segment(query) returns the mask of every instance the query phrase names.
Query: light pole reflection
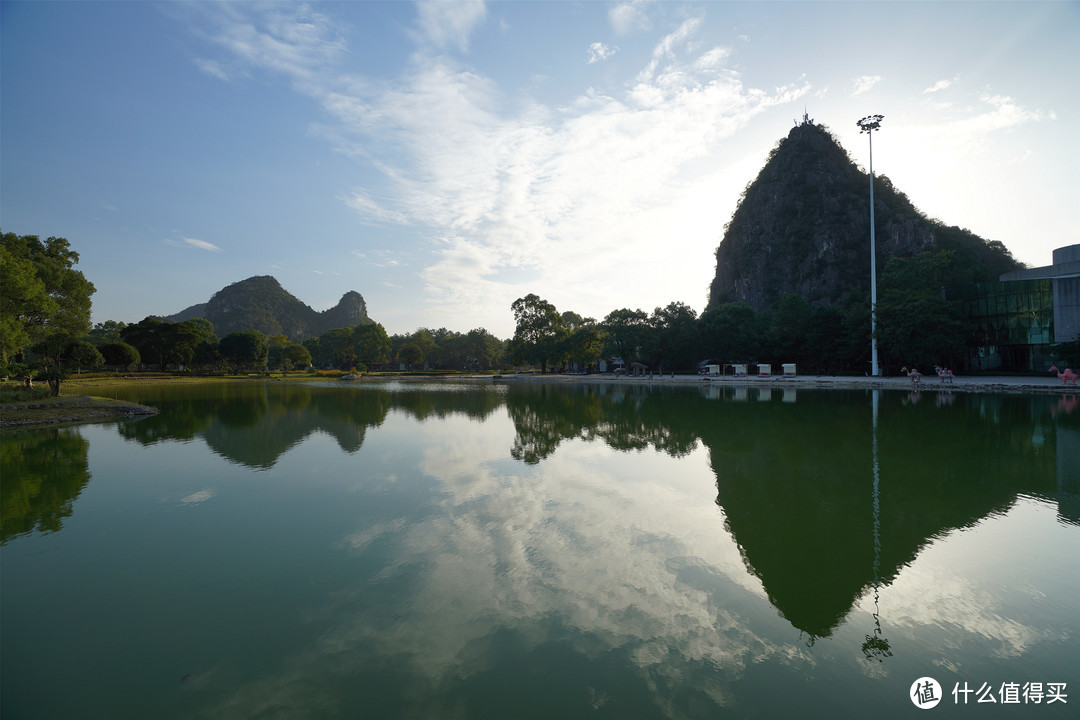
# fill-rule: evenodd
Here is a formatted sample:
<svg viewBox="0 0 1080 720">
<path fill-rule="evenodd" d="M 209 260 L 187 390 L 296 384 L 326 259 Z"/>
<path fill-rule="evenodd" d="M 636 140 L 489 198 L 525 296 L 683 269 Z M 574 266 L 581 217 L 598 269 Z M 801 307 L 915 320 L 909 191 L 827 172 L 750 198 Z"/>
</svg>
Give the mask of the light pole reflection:
<svg viewBox="0 0 1080 720">
<path fill-rule="evenodd" d="M 873 509 L 873 541 L 874 551 L 873 572 L 874 602 L 875 608 L 873 613 L 875 628 L 873 634 L 866 635 L 862 648 L 865 659 L 883 662 L 884 658 L 892 656 L 889 641 L 882 636 L 879 612 L 879 575 L 881 548 L 880 535 L 880 470 L 878 448 L 878 420 L 880 391 L 875 388 L 872 392 L 872 441 L 873 487 L 872 493 Z"/>
</svg>

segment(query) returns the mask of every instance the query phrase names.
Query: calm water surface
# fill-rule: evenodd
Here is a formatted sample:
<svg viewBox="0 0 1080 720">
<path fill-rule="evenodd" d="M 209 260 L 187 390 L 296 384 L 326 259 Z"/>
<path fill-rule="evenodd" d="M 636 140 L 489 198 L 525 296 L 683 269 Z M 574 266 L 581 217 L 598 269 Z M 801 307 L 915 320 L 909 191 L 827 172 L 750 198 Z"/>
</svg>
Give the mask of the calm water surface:
<svg viewBox="0 0 1080 720">
<path fill-rule="evenodd" d="M 311 383 L 276 382 L 112 389 L 112 394 L 161 407 L 161 415 L 137 421 L 3 435 L 0 701 L 4 718 L 530 718 L 907 717 L 921 713 L 908 697 L 914 680 L 929 675 L 943 686 L 935 716 L 1073 718 L 1080 703 L 1080 412 L 1073 397 L 759 389 Z M 1068 703 L 1001 702 L 1010 683 L 1063 683 Z M 951 691 L 992 689 L 993 706 Z"/>
</svg>

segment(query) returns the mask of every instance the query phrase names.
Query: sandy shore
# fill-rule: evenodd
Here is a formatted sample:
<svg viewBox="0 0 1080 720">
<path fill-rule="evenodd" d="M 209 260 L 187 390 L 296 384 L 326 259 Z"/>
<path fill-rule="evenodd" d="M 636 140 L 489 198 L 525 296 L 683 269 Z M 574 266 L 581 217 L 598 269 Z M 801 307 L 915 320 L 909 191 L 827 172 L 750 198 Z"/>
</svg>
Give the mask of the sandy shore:
<svg viewBox="0 0 1080 720">
<path fill-rule="evenodd" d="M 650 386 L 701 386 L 706 384 L 737 387 L 766 387 L 820 389 L 874 389 L 936 391 L 1032 393 L 1080 392 L 1080 388 L 1074 385 L 1065 386 L 1056 376 L 1037 377 L 986 376 L 968 377 L 956 376 L 952 382 L 943 382 L 936 376 L 923 376 L 918 384 L 914 384 L 905 376 L 882 377 L 826 376 L 802 375 L 791 378 L 776 376 L 761 378 L 754 376 L 736 379 L 732 376 L 707 378 L 695 375 L 659 375 L 635 377 L 606 374 L 594 375 L 570 375 L 525 373 L 496 375 L 493 381 L 512 383 L 592 384 L 620 384 Z M 493 382 L 492 376 L 476 376 L 469 380 Z"/>
</svg>

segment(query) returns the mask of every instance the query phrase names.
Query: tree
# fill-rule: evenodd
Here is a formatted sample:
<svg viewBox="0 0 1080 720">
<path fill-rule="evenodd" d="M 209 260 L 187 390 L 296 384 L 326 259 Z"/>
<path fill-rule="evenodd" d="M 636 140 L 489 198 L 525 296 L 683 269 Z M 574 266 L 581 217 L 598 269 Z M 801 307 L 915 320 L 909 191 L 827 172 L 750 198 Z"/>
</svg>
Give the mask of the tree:
<svg viewBox="0 0 1080 720">
<path fill-rule="evenodd" d="M 123 341 L 138 349 L 142 361 L 148 365 L 155 364 L 163 370 L 167 351 L 166 344 L 166 323 L 155 317 L 149 316 L 138 323 L 128 325 L 120 331 Z"/>
<path fill-rule="evenodd" d="M 37 364 L 41 371 L 41 376 L 45 378 L 49 385 L 53 396 L 58 396 L 62 381 L 67 377 L 63 365 L 64 360 L 74 361 L 77 367 L 103 365 L 104 360 L 98 349 L 88 342 L 76 339 L 66 333 L 55 333 L 35 344 L 30 350 L 38 357 Z"/>
<path fill-rule="evenodd" d="M 588 366 L 600 357 L 606 342 L 606 336 L 593 318 L 583 318 L 575 312 L 567 311 L 561 315 L 566 332 L 562 341 L 562 348 L 560 354 L 569 361 L 578 363 L 582 366 Z"/>
<path fill-rule="evenodd" d="M 379 323 L 364 323 L 353 327 L 352 336 L 358 358 L 365 366 L 369 367 L 389 362 L 391 345 L 384 327 Z"/>
<path fill-rule="evenodd" d="M 467 358 L 474 359 L 481 370 L 491 370 L 496 368 L 502 358 L 506 346 L 503 341 L 489 333 L 486 329 L 481 327 L 471 330 L 465 335 L 464 342 Z"/>
<path fill-rule="evenodd" d="M 703 348 L 709 356 L 721 362 L 748 361 L 752 359 L 758 354 L 760 346 L 760 338 L 756 313 L 750 305 L 744 302 L 736 302 L 723 304 L 708 310 L 701 316 L 700 323 Z"/>
<path fill-rule="evenodd" d="M 232 333 L 223 338 L 219 345 L 219 351 L 223 359 L 237 369 L 246 366 L 261 366 L 266 362 L 268 337 L 258 330 L 246 330 Z"/>
<path fill-rule="evenodd" d="M 602 326 L 608 337 L 608 349 L 611 354 L 621 358 L 624 362 L 629 363 L 639 359 L 639 351 L 645 343 L 649 334 L 649 326 L 648 317 L 643 310 L 630 310 L 625 308 L 610 312 L 603 321 Z"/>
<path fill-rule="evenodd" d="M 424 362 L 425 357 L 424 353 L 419 344 L 410 340 L 403 343 L 397 353 L 398 361 L 409 366 L 419 365 Z"/>
<path fill-rule="evenodd" d="M 541 373 L 545 372 L 549 360 L 558 359 L 559 343 L 565 331 L 562 320 L 554 305 L 533 294 L 514 300 L 511 306 L 516 322 L 515 334 L 511 342 L 511 355 L 516 362 L 539 363 L 541 367 Z"/>
<path fill-rule="evenodd" d="M 267 365 L 269 369 L 274 369 L 282 367 L 284 358 L 284 350 L 291 344 L 288 337 L 282 333 L 269 338 L 269 344 Z"/>
<path fill-rule="evenodd" d="M 126 323 L 108 320 L 107 321 L 96 323 L 88 335 L 88 340 L 99 347 L 109 343 L 116 343 L 122 341 L 122 330 L 126 327 Z"/>
<path fill-rule="evenodd" d="M 141 360 L 140 354 L 134 346 L 121 342 L 113 342 L 102 345 L 99 349 L 106 365 L 110 365 L 117 369 L 121 367 L 127 368 L 131 368 L 138 365 Z"/>
<path fill-rule="evenodd" d="M 0 360 L 6 362 L 9 356 L 17 355 L 27 346 L 53 334 L 64 333 L 77 338 L 90 330 L 91 297 L 95 291 L 94 285 L 73 267 L 79 260 L 78 253 L 71 251 L 67 239 L 51 237 L 44 242 L 34 235 L 18 236 L 12 232 L 0 235 L 0 274 L 3 278 L 0 288 Z"/>
<path fill-rule="evenodd" d="M 877 309 L 877 334 L 880 347 L 886 356 L 887 364 L 928 369 L 936 364 L 951 367 L 966 357 L 966 327 L 958 302 L 945 299 L 942 282 L 952 273 L 952 252 L 924 253 L 913 258 L 891 258 L 883 274 Z"/>
<path fill-rule="evenodd" d="M 696 312 L 684 303 L 674 301 L 664 308 L 656 308 L 649 320 L 651 332 L 646 344 L 650 363 L 657 364 L 662 368 L 665 362 L 672 368 L 696 368 L 701 341 Z"/>
<path fill-rule="evenodd" d="M 789 362 L 804 363 L 807 357 L 807 332 L 811 315 L 810 305 L 802 295 L 792 292 L 781 298 L 771 310 L 765 345 L 769 358 L 775 362 Z"/>
<path fill-rule="evenodd" d="M 217 339 L 211 322 L 204 318 L 195 318 L 177 323 L 163 323 L 160 327 L 163 337 L 163 352 L 165 362 L 180 365 L 187 365 L 191 364 L 195 356 L 197 348 L 204 343 L 216 343 Z"/>
<path fill-rule="evenodd" d="M 319 349 L 324 362 L 336 368 L 343 370 L 349 370 L 355 368 L 358 361 L 358 357 L 350 328 L 335 328 L 319 337 Z"/>
<path fill-rule="evenodd" d="M 299 344 L 291 343 L 283 350 L 284 361 L 292 364 L 293 367 L 310 366 L 312 363 L 312 356 L 308 349 L 304 346 Z"/>
</svg>

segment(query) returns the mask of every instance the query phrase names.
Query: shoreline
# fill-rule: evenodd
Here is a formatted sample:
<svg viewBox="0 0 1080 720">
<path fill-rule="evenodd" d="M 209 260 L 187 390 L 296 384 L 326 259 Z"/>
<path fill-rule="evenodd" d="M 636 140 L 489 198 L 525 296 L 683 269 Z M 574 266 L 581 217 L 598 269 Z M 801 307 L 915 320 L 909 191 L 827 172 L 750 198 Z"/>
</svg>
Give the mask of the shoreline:
<svg viewBox="0 0 1080 720">
<path fill-rule="evenodd" d="M 801 375 L 790 378 L 780 376 L 735 378 L 731 376 L 714 377 L 693 375 L 616 376 L 611 374 L 578 375 L 523 373 L 505 373 L 493 375 L 474 375 L 412 376 L 408 374 L 364 375 L 356 379 L 361 382 L 448 382 L 574 385 L 622 385 L 642 387 L 702 387 L 765 388 L 823 390 L 863 390 L 878 389 L 909 392 L 958 392 L 1032 394 L 1080 394 L 1080 386 L 1063 384 L 1057 377 L 1015 377 L 1007 376 L 955 377 L 951 383 L 923 375 L 921 382 L 914 384 L 905 376 L 862 377 Z M 0 430 L 5 431 L 114 421 L 150 416 L 158 413 L 159 409 L 131 402 L 79 394 L 26 402 L 0 404 Z M 182 378 L 180 382 L 200 382 L 195 378 Z M 295 377 L 288 380 L 309 381 L 310 377 Z M 205 378 L 209 382 L 216 382 L 217 378 Z M 264 378 L 248 378 L 247 380 L 268 380 Z"/>
<path fill-rule="evenodd" d="M 113 421 L 122 419 L 143 417 L 158 414 L 158 409 L 126 401 L 83 395 L 62 395 L 57 397 L 18 403 L 7 403 L 0 405 L 0 430 L 4 431 L 40 428 Z"/>
<path fill-rule="evenodd" d="M 612 384 L 646 386 L 699 386 L 762 387 L 853 390 L 880 389 L 900 391 L 942 391 L 1002 393 L 1036 393 L 1041 394 L 1080 393 L 1080 387 L 1073 385 L 1066 386 L 1056 377 L 1015 377 L 1007 376 L 955 377 L 952 382 L 942 382 L 937 376 L 923 376 L 919 383 L 913 383 L 905 376 L 884 376 L 876 377 L 803 375 L 787 378 L 781 376 L 736 378 L 732 376 L 714 377 L 691 375 L 615 376 L 607 374 L 589 375 L 540 375 L 533 373 L 510 373 L 493 376 L 474 376 L 458 378 L 474 381 L 517 383 L 593 384 Z"/>
</svg>

